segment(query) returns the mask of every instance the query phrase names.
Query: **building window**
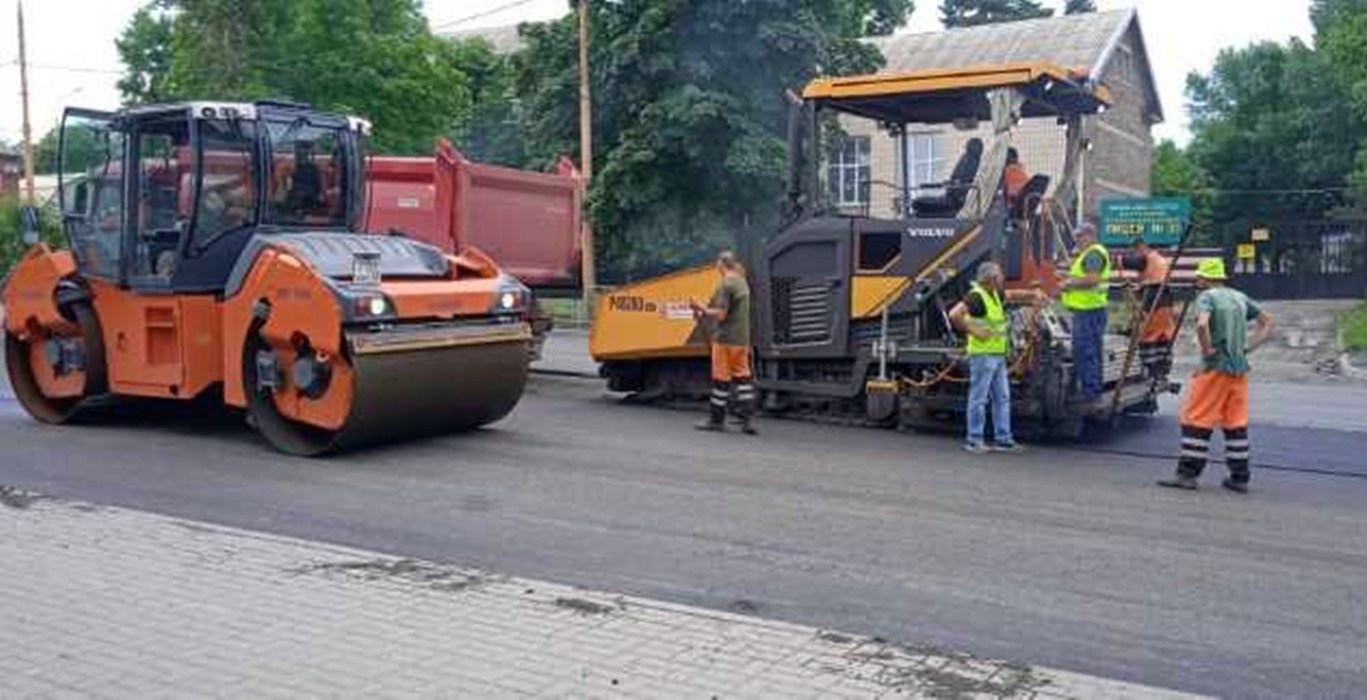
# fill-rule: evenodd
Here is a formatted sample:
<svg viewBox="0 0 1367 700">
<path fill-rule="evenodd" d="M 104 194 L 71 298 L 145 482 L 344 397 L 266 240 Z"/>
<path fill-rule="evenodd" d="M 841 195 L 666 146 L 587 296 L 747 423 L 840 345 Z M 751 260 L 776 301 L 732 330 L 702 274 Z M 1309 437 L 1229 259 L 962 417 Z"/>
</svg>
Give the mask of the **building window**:
<svg viewBox="0 0 1367 700">
<path fill-rule="evenodd" d="M 865 135 L 839 138 L 833 145 L 829 168 L 829 184 L 832 203 L 839 207 L 866 207 L 868 203 L 870 178 L 870 138 Z"/>
<path fill-rule="evenodd" d="M 908 186 L 913 198 L 938 192 L 927 192 L 922 190 L 928 185 L 941 183 L 948 177 L 945 147 L 941 139 L 935 134 L 912 134 L 907 137 L 910 155 L 909 172 L 911 180 Z"/>
</svg>

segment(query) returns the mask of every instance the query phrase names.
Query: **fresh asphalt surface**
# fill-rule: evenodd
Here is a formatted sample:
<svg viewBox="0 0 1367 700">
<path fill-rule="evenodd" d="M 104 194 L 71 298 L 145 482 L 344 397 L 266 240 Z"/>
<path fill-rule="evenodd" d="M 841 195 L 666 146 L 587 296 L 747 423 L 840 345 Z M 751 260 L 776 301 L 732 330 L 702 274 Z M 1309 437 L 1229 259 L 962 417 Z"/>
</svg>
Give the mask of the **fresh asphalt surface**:
<svg viewBox="0 0 1367 700">
<path fill-rule="evenodd" d="M 277 456 L 241 424 L 240 416 L 173 405 L 138 404 L 101 410 L 98 424 L 57 428 L 35 425 L 0 386 L 0 482 L 55 495 L 759 615 L 1224 697 L 1362 697 L 1367 685 L 1367 478 L 1267 469 L 1256 472 L 1255 493 L 1244 499 L 1215 488 L 1222 471 L 1214 467 L 1200 493 L 1174 493 L 1151 485 L 1173 465 L 1161 459 L 1041 447 L 1021 456 L 972 456 L 958 451 L 955 438 L 769 420 L 760 438 L 694 433 L 691 413 L 629 406 L 606 399 L 593 381 L 539 377 L 512 417 L 484 431 L 313 461 Z M 1343 425 L 1292 424 L 1256 432 L 1258 460 L 1364 473 L 1367 433 L 1350 431 L 1361 404 L 1343 406 Z M 1144 454 L 1171 452 L 1171 418 L 1134 425 L 1105 438 L 1101 448 Z"/>
</svg>

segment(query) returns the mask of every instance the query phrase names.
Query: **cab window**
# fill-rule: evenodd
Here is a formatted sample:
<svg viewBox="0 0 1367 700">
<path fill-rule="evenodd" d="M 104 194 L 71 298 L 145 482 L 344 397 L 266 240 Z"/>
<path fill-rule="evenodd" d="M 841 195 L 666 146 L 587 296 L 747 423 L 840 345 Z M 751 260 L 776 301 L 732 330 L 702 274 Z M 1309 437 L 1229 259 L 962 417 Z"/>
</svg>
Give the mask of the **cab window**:
<svg viewBox="0 0 1367 700">
<path fill-rule="evenodd" d="M 138 126 L 135 146 L 137 185 L 137 210 L 132 273 L 134 277 L 167 280 L 173 275 L 181 239 L 187 234 L 192 217 L 193 193 L 190 180 L 193 176 L 187 120 L 169 119 L 164 121 L 147 121 Z"/>
<path fill-rule="evenodd" d="M 197 208 L 194 232 L 196 250 L 202 250 L 219 238 L 253 224 L 256 220 L 255 193 L 256 189 L 253 174 L 253 146 L 257 129 L 252 122 L 206 120 L 201 122 L 199 138 L 202 179 Z"/>
<path fill-rule="evenodd" d="M 901 253 L 902 232 L 898 231 L 892 232 L 869 232 L 861 233 L 859 237 L 858 269 L 863 272 L 879 272 L 885 270 Z"/>
<path fill-rule="evenodd" d="M 343 129 L 314 126 L 302 118 L 290 123 L 272 123 L 268 125 L 272 158 L 272 175 L 268 197 L 271 223 L 290 226 L 343 227 L 347 222 L 345 207 L 348 174 L 345 169 Z"/>
<path fill-rule="evenodd" d="M 63 172 L 81 174 L 64 180 L 62 190 L 62 211 L 72 250 L 86 275 L 114 279 L 119 276 L 122 253 L 122 237 L 124 213 L 123 169 L 121 165 L 124 156 L 125 134 L 113 127 L 108 117 L 68 114 L 63 123 L 63 151 L 61 155 Z"/>
</svg>

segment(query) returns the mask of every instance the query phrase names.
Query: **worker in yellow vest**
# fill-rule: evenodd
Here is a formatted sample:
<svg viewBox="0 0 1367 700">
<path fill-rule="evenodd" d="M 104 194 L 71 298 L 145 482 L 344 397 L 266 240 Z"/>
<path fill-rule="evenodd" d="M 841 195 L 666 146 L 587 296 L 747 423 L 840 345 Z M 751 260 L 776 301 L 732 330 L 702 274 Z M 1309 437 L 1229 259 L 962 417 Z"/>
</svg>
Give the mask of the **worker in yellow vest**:
<svg viewBox="0 0 1367 700">
<path fill-rule="evenodd" d="M 1008 375 L 1009 323 L 1003 301 L 1005 297 L 1005 280 L 1000 266 L 992 262 L 984 262 L 979 267 L 969 292 L 950 312 L 951 322 L 967 335 L 967 349 L 970 371 L 970 382 L 967 412 L 967 438 L 964 449 L 972 453 L 997 452 L 1019 452 L 1022 448 L 1015 442 L 1011 428 L 1010 384 Z M 984 439 L 986 417 L 989 401 L 994 429 L 994 441 L 989 448 Z"/>
<path fill-rule="evenodd" d="M 1109 251 L 1098 242 L 1096 226 L 1084 222 L 1075 233 L 1075 253 L 1067 279 L 1063 282 L 1062 303 L 1072 313 L 1072 333 L 1074 370 L 1083 400 L 1096 401 L 1104 391 L 1103 371 L 1104 340 L 1108 322 L 1108 310 L 1112 263 Z"/>
</svg>

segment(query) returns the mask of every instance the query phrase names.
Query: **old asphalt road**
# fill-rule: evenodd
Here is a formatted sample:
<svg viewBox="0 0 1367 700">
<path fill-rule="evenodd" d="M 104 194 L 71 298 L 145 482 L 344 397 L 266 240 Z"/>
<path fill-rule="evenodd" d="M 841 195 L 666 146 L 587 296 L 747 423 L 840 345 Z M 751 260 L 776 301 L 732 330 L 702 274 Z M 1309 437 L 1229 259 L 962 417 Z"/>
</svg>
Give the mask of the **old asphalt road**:
<svg viewBox="0 0 1367 700">
<path fill-rule="evenodd" d="M 1183 690 L 1233 697 L 1360 697 L 1367 689 L 1367 616 L 1362 585 L 1367 575 L 1367 479 L 1293 471 L 1261 470 L 1254 495 L 1243 499 L 1211 487 L 1195 494 L 1169 492 L 1151 486 L 1171 463 L 1142 457 L 1040 447 L 1023 456 L 975 457 L 959 452 L 954 439 L 766 420 L 762 438 L 695 434 L 688 413 L 625 406 L 605 400 L 594 382 L 541 378 L 511 418 L 486 431 L 316 461 L 284 458 L 271 452 L 232 416 L 171 406 L 106 409 L 101 424 L 63 428 L 39 427 L 9 398 L 0 398 L 0 483 L 80 499 L 633 594 L 930 644 Z M 1303 426 L 1280 436 L 1281 459 L 1295 459 L 1296 444 L 1313 447 L 1342 464 L 1360 464 L 1367 438 L 1349 425 Z M 1156 425 L 1165 438 L 1139 438 L 1145 451 L 1171 437 L 1169 426 Z"/>
</svg>

